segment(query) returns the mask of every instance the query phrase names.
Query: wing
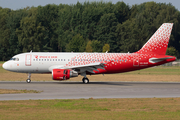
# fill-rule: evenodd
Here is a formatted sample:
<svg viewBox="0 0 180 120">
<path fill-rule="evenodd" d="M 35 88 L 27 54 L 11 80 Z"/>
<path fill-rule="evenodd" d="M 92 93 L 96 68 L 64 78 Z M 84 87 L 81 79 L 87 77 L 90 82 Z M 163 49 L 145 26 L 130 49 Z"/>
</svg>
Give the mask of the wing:
<svg viewBox="0 0 180 120">
<path fill-rule="evenodd" d="M 48 69 L 51 71 L 54 69 L 71 69 L 78 72 L 79 73 L 89 72 L 90 73 L 94 73 L 94 71 L 98 71 L 98 69 L 102 69 L 105 70 L 105 65 L 104 64 L 106 63 L 102 63 L 98 62 L 96 63 L 92 63 L 84 65 L 74 66 L 61 66 L 55 65 L 57 66 L 52 66 Z"/>
</svg>

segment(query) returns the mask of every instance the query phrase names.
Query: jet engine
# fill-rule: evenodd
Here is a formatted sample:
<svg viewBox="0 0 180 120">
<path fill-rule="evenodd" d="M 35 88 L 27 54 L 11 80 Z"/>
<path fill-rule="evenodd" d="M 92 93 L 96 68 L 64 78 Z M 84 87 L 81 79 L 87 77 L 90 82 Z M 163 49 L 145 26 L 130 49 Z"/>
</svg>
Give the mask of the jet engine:
<svg viewBox="0 0 180 120">
<path fill-rule="evenodd" d="M 66 80 L 72 77 L 77 77 L 78 75 L 79 74 L 75 71 L 68 69 L 53 69 L 52 74 L 52 79 L 55 80 Z"/>
</svg>

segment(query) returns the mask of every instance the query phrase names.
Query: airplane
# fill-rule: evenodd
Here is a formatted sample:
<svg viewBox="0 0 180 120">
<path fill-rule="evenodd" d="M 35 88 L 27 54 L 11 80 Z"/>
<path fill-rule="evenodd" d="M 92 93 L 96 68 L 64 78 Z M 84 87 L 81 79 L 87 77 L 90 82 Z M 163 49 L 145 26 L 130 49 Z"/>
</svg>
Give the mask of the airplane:
<svg viewBox="0 0 180 120">
<path fill-rule="evenodd" d="M 16 72 L 27 73 L 28 75 L 27 83 L 31 83 L 31 73 L 52 73 L 52 79 L 61 81 L 63 80 L 67 80 L 73 77 L 77 77 L 79 75 L 83 76 L 82 83 L 89 83 L 89 80 L 86 75 L 105 74 L 120 73 L 138 70 L 150 67 L 156 66 L 170 62 L 175 61 L 177 57 L 166 55 L 166 51 L 170 37 L 173 25 L 173 23 L 163 23 L 160 27 L 145 44 L 139 51 L 132 53 L 88 53 L 58 52 L 36 52 L 22 53 L 14 56 L 9 60 L 1 66 L 6 70 Z"/>
</svg>

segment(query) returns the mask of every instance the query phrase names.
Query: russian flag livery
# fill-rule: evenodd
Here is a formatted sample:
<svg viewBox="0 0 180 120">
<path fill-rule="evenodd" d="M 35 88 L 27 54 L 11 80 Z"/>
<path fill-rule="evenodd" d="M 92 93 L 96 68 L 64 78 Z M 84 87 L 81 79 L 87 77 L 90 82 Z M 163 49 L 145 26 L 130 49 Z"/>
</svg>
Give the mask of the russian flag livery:
<svg viewBox="0 0 180 120">
<path fill-rule="evenodd" d="M 159 65 L 170 62 L 175 61 L 177 57 L 166 55 L 165 56 L 168 45 L 173 25 L 172 23 L 163 23 L 160 27 L 154 34 L 140 50 L 134 53 L 83 53 L 51 52 L 37 52 L 23 53 L 16 55 L 11 59 L 3 64 L 3 68 L 10 71 L 17 72 L 28 73 L 27 83 L 31 83 L 31 73 L 52 73 L 53 80 L 67 80 L 72 77 L 76 77 L 79 75 L 83 76 L 82 83 L 89 83 L 89 80 L 86 75 L 102 74 L 119 73 L 132 71 L 146 68 Z"/>
</svg>

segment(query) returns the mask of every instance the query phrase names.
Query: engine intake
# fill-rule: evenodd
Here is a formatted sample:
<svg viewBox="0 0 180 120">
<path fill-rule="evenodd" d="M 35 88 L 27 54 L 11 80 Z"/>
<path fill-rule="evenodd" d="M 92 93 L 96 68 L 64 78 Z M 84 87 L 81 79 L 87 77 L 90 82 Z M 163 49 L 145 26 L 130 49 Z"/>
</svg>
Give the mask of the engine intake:
<svg viewBox="0 0 180 120">
<path fill-rule="evenodd" d="M 52 74 L 52 79 L 55 80 L 66 80 L 72 77 L 77 77 L 78 75 L 79 74 L 75 71 L 67 69 L 53 69 Z"/>
</svg>

